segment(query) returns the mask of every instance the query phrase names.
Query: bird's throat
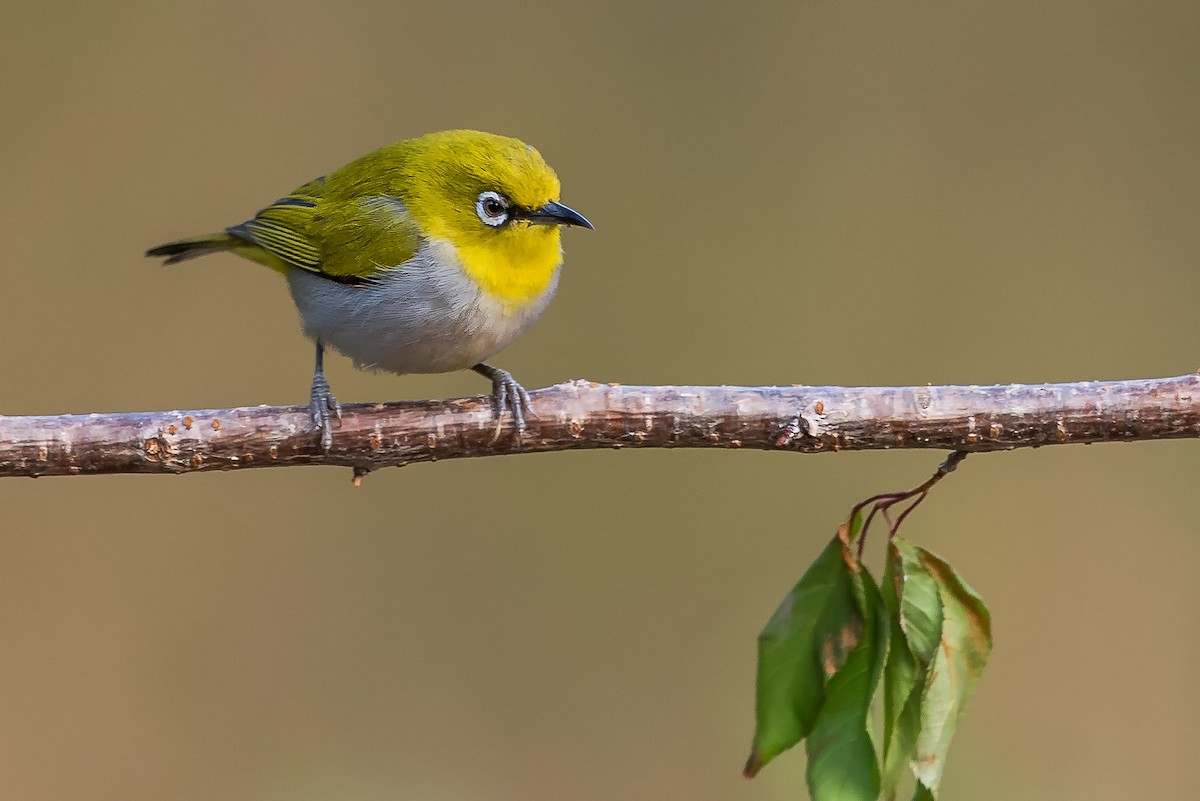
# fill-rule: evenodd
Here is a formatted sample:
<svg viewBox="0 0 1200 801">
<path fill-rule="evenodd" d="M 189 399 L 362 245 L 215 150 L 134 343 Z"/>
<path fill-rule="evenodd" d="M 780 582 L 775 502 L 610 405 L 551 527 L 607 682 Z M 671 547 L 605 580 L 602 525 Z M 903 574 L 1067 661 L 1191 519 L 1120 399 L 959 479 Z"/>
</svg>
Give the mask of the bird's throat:
<svg viewBox="0 0 1200 801">
<path fill-rule="evenodd" d="M 558 231 L 546 231 L 549 235 L 488 242 L 484 245 L 459 246 L 457 253 L 463 268 L 485 293 L 503 303 L 520 306 L 540 298 L 548 289 L 561 262 L 561 249 Z"/>
</svg>

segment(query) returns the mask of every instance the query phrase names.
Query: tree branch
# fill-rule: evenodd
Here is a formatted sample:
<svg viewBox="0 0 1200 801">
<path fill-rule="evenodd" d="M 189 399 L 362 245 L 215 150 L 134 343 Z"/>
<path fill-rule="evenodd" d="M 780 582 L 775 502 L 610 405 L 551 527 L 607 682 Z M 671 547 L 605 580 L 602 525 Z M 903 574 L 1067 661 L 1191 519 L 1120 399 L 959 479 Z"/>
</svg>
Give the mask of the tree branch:
<svg viewBox="0 0 1200 801">
<path fill-rule="evenodd" d="M 807 452 L 907 448 L 989 451 L 1054 444 L 1200 438 L 1200 376 L 1193 374 L 1171 378 L 1031 385 L 891 387 L 826 387 L 626 386 L 575 381 L 531 392 L 535 415 L 519 450 L 525 452 L 632 447 L 714 447 Z M 323 453 L 305 407 L 248 407 L 212 410 L 0 417 L 0 477 L 122 473 L 170 473 L 308 464 L 353 466 L 357 477 L 377 468 L 441 459 L 506 454 L 519 451 L 507 419 L 498 430 L 486 397 L 449 400 L 346 405 L 330 451 Z"/>
</svg>

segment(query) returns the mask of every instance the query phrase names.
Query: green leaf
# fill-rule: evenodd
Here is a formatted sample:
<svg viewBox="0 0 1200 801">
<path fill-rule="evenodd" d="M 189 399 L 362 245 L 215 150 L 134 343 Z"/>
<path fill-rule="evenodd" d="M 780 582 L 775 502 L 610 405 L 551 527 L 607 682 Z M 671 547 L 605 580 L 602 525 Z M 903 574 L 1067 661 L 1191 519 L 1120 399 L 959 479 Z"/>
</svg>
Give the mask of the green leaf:
<svg viewBox="0 0 1200 801">
<path fill-rule="evenodd" d="M 744 773 L 750 778 L 779 753 L 807 738 L 809 791 L 814 801 L 873 801 L 882 792 L 894 799 L 906 764 L 918 778 L 914 801 L 934 800 L 951 740 L 962 713 L 984 669 L 991 650 L 990 615 L 980 598 L 943 560 L 897 537 L 890 544 L 882 591 L 858 560 L 856 544 L 862 529 L 861 514 L 847 520 L 777 610 L 760 635 L 755 738 Z M 869 726 L 871 701 L 882 675 L 884 683 L 884 764 L 881 772 Z"/>
<path fill-rule="evenodd" d="M 838 534 L 848 546 L 855 546 L 862 531 L 862 526 L 864 521 L 862 515 L 862 510 L 855 510 L 850 518 L 843 525 L 839 527 Z"/>
<path fill-rule="evenodd" d="M 943 609 L 937 582 L 922 561 L 923 551 L 900 537 L 893 537 L 892 544 L 902 561 L 903 575 L 900 612 L 902 629 L 914 656 L 924 665 L 929 665 L 938 647 L 943 624 Z"/>
<path fill-rule="evenodd" d="M 807 741 L 808 761 L 807 781 L 813 801 L 874 801 L 880 793 L 880 773 L 868 724 L 871 702 L 883 668 L 888 636 L 888 622 L 877 585 L 861 563 L 847 559 L 845 566 L 851 580 L 862 625 L 860 638 L 842 665 L 826 685 L 826 697 Z M 847 540 L 847 553 L 851 551 Z"/>
<path fill-rule="evenodd" d="M 900 612 L 900 598 L 904 572 L 900 555 L 893 543 L 889 545 L 882 586 L 882 601 L 891 621 L 887 658 L 884 674 L 883 751 L 882 787 L 884 796 L 890 799 L 894 798 L 905 767 L 916 751 L 916 738 L 919 728 L 919 684 L 923 684 L 924 677 L 905 637 Z"/>
<path fill-rule="evenodd" d="M 751 753 L 744 770 L 746 777 L 752 777 L 773 758 L 805 738 L 812 729 L 825 697 L 825 684 L 842 666 L 862 636 L 863 620 L 857 603 L 847 560 L 855 561 L 842 536 L 834 537 L 779 606 L 759 637 L 756 697 L 756 728 Z"/>
<path fill-rule="evenodd" d="M 990 614 L 977 593 L 958 577 L 948 563 L 919 547 L 917 551 L 921 562 L 936 584 L 943 611 L 943 622 L 939 644 L 930 667 L 921 702 L 920 727 L 914 771 L 920 783 L 932 796 L 936 796 L 947 753 L 958 722 L 986 665 L 992 646 Z"/>
<path fill-rule="evenodd" d="M 935 581 L 921 561 L 916 548 L 901 538 L 895 536 L 889 544 L 882 594 L 883 602 L 891 620 L 889 645 L 884 677 L 884 744 L 882 785 L 885 798 L 894 798 L 905 769 L 916 757 L 918 735 L 921 727 L 920 708 L 921 693 L 926 681 L 929 663 L 940 639 L 942 623 L 942 606 Z"/>
<path fill-rule="evenodd" d="M 933 792 L 923 784 L 917 781 L 917 784 L 912 801 L 935 801 L 935 796 Z"/>
</svg>

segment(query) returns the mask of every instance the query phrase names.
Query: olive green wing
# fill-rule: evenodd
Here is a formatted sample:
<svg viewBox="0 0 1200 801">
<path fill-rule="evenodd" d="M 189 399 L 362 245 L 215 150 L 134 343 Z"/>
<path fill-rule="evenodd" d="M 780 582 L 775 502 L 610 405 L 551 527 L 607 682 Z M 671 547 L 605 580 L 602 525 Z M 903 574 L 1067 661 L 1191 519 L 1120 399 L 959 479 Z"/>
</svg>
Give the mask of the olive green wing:
<svg viewBox="0 0 1200 801">
<path fill-rule="evenodd" d="M 289 265 L 317 273 L 322 272 L 322 262 L 319 244 L 313 233 L 313 224 L 320 221 L 316 211 L 323 195 L 325 179 L 319 178 L 299 188 L 292 193 L 258 212 L 252 219 L 226 229 L 226 233 L 256 245 L 264 251 L 277 268 Z"/>
<path fill-rule="evenodd" d="M 325 178 L 318 178 L 258 212 L 252 219 L 227 229 L 227 233 L 251 243 L 264 251 L 270 266 L 280 269 L 290 265 L 345 283 L 367 282 L 382 269 L 399 265 L 413 257 L 420 244 L 419 230 L 400 201 L 386 196 L 356 196 L 342 197 L 330 192 Z"/>
</svg>

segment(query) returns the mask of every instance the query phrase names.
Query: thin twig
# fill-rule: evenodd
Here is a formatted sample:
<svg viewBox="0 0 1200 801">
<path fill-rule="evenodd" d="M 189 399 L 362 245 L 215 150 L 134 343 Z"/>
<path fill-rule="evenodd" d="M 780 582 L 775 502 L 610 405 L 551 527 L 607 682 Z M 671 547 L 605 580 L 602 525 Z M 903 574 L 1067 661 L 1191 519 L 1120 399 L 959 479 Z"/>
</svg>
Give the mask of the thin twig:
<svg viewBox="0 0 1200 801">
<path fill-rule="evenodd" d="M 828 387 L 626 386 L 575 381 L 531 392 L 533 415 L 519 452 L 628 447 L 735 448 L 813 453 L 868 449 L 929 448 L 973 452 L 1059 444 L 1191 438 L 1200 437 L 1200 377 L 1191 374 L 1172 378 L 1034 385 L 893 387 Z M 327 453 L 312 430 L 307 406 L 103 414 L 0 417 L 0 477 L 116 473 L 170 473 L 308 464 L 351 466 L 359 477 L 374 469 L 421 461 L 517 453 L 507 419 L 500 439 L 493 441 L 495 423 L 487 397 L 451 400 L 347 405 Z"/>
<path fill-rule="evenodd" d="M 869 505 L 871 509 L 859 530 L 857 542 L 857 556 L 861 561 L 864 551 L 869 531 L 876 514 L 881 514 L 888 528 L 889 539 L 898 535 L 899 529 L 912 512 L 927 498 L 932 488 L 949 474 L 955 471 L 958 466 L 968 455 L 968 451 L 956 450 L 949 455 L 929 478 L 917 487 L 908 490 L 879 494 L 866 499 L 853 507 L 848 520 L 852 521 Z M 893 520 L 891 514 L 891 507 L 911 499 L 915 499 Z"/>
</svg>

